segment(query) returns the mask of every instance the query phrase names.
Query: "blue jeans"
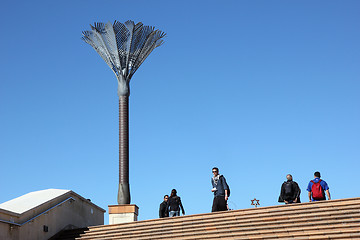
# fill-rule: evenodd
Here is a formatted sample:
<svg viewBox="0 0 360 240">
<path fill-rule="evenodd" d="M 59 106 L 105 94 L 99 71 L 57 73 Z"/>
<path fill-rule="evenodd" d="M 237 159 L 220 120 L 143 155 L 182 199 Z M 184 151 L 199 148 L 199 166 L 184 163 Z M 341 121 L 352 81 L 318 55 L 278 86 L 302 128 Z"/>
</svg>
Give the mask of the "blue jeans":
<svg viewBox="0 0 360 240">
<path fill-rule="evenodd" d="M 180 211 L 170 211 L 169 213 L 169 217 L 181 216 L 180 215 Z"/>
</svg>

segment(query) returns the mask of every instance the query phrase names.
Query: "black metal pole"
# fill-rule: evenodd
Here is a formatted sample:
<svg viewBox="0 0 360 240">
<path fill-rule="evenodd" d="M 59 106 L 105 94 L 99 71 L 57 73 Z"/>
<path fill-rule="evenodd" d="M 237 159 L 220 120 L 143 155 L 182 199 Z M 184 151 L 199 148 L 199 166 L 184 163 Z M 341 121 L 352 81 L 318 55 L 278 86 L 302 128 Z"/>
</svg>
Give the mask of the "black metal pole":
<svg viewBox="0 0 360 240">
<path fill-rule="evenodd" d="M 130 198 L 129 175 L 129 95 L 125 96 L 120 96 L 119 99 L 119 179 L 118 200 L 118 204 L 130 204 Z"/>
</svg>

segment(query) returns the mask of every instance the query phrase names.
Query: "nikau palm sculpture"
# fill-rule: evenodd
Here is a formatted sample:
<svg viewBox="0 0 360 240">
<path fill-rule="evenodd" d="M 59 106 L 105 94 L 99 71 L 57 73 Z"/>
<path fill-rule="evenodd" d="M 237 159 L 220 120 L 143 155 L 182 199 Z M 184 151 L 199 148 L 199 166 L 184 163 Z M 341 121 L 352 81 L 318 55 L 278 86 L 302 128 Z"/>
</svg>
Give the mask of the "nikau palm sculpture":
<svg viewBox="0 0 360 240">
<path fill-rule="evenodd" d="M 163 43 L 162 39 L 167 34 L 150 26 L 145 26 L 140 22 L 136 24 L 130 20 L 123 23 L 116 21 L 112 25 L 110 22 L 106 23 L 96 23 L 92 26 L 90 31 L 84 31 L 82 39 L 92 46 L 114 72 L 118 82 L 119 110 L 119 177 L 118 204 L 130 204 L 129 169 L 129 107 L 128 103 L 130 92 L 129 82 L 133 75 L 139 67 L 154 49 Z"/>
</svg>

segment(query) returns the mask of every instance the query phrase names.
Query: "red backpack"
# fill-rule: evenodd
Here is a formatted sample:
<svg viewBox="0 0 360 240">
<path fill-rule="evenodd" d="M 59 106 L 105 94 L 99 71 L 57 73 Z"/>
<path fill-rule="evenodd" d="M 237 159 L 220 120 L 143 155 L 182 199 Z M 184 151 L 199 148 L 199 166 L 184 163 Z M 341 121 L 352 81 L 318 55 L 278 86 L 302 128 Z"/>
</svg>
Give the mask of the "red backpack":
<svg viewBox="0 0 360 240">
<path fill-rule="evenodd" d="M 312 194 L 312 198 L 315 200 L 324 200 L 325 198 L 324 191 L 320 183 L 321 181 L 321 179 L 319 179 L 319 180 L 316 184 L 312 179 L 311 181 L 313 184 L 311 190 Z"/>
</svg>

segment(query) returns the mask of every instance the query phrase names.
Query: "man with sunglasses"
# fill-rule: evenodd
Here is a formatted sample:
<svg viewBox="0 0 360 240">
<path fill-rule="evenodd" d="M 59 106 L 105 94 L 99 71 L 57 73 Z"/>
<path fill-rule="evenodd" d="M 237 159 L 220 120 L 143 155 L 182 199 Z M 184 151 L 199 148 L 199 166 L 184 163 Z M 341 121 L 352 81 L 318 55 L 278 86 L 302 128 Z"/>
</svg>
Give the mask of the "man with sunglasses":
<svg viewBox="0 0 360 240">
<path fill-rule="evenodd" d="M 214 192 L 214 198 L 212 208 L 212 212 L 221 211 L 226 211 L 227 209 L 227 202 L 229 194 L 229 189 L 228 185 L 224 176 L 219 174 L 219 170 L 216 166 L 212 169 L 213 177 L 211 178 L 211 182 L 213 187 L 211 191 Z"/>
<path fill-rule="evenodd" d="M 164 201 L 160 204 L 159 211 L 159 216 L 160 218 L 169 217 L 169 212 L 167 206 L 167 204 L 169 196 L 167 195 L 164 196 Z"/>
</svg>

